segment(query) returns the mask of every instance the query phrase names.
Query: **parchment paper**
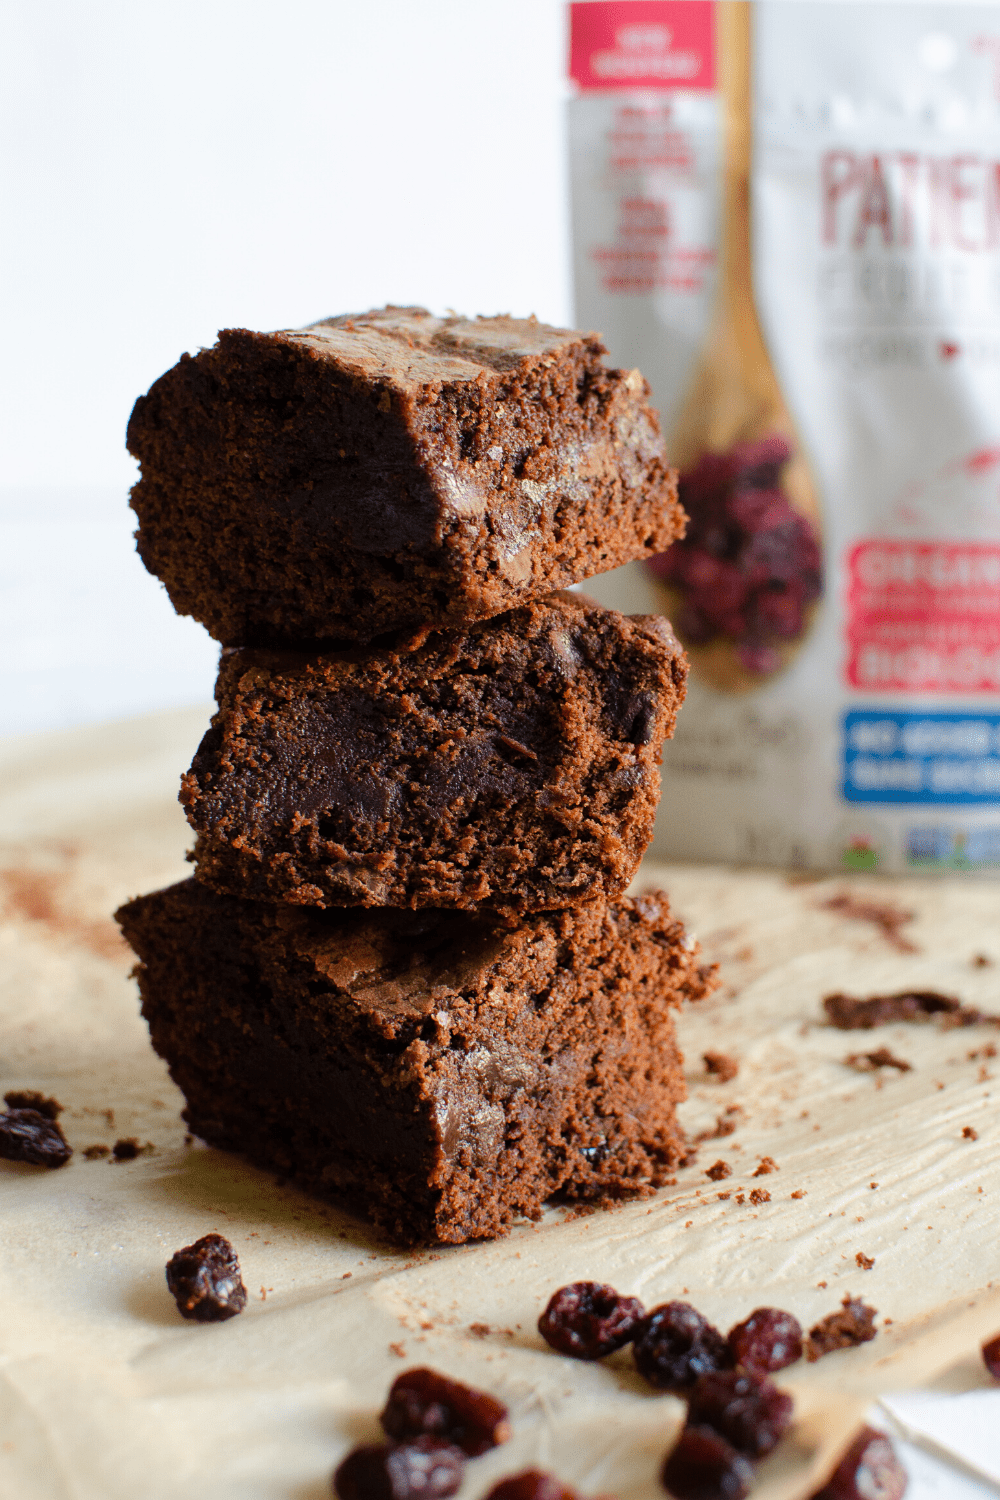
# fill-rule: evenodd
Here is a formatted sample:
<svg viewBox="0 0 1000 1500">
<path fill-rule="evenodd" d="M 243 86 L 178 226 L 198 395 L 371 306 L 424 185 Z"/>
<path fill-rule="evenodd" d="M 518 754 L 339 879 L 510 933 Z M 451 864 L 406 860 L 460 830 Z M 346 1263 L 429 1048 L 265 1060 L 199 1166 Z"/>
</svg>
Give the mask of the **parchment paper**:
<svg viewBox="0 0 1000 1500">
<path fill-rule="evenodd" d="M 836 988 L 864 995 L 909 986 L 940 989 L 1000 1015 L 1000 886 L 986 882 L 819 880 L 691 867 L 644 869 L 639 884 L 660 883 L 723 971 L 723 989 L 680 1021 L 691 1095 L 682 1117 L 692 1137 L 733 1120 L 736 1132 L 701 1142 L 698 1159 L 652 1200 L 579 1216 L 557 1208 L 503 1240 L 414 1255 L 392 1249 L 357 1220 L 307 1198 L 233 1157 L 185 1140 L 180 1097 L 149 1047 L 125 950 L 108 915 L 123 898 L 185 876 L 188 833 L 174 791 L 209 717 L 208 708 L 0 745 L 0 1090 L 35 1087 L 60 1099 L 74 1159 L 56 1173 L 0 1162 L 0 1496 L 44 1500 L 320 1500 L 335 1464 L 352 1443 L 378 1437 L 377 1415 L 392 1377 L 410 1364 L 426 1363 L 490 1389 L 512 1406 L 514 1440 L 470 1466 L 460 1500 L 476 1500 L 502 1475 L 538 1463 L 589 1494 L 611 1491 L 626 1500 L 662 1497 L 656 1475 L 683 1413 L 679 1401 L 652 1393 L 632 1372 L 627 1352 L 595 1367 L 556 1357 L 537 1336 L 535 1321 L 554 1287 L 576 1278 L 607 1280 L 648 1303 L 684 1296 L 724 1329 L 759 1305 L 786 1307 L 808 1327 L 852 1292 L 880 1310 L 874 1342 L 783 1373 L 799 1412 L 792 1436 L 760 1472 L 760 1500 L 808 1495 L 829 1469 L 873 1396 L 948 1380 L 948 1369 L 965 1369 L 963 1389 L 990 1384 L 974 1362 L 980 1340 L 1000 1329 L 995 1213 L 1000 1192 L 994 1029 L 895 1025 L 867 1033 L 840 1033 L 822 1024 L 821 996 Z M 183 1323 L 165 1287 L 163 1268 L 172 1251 L 214 1228 L 236 1244 L 251 1300 L 243 1316 L 218 1326 Z M 918 951 L 899 952 L 876 925 L 826 908 L 844 890 L 914 911 L 900 932 Z M 858 1074 L 843 1058 L 885 1045 L 913 1071 Z M 154 1148 L 129 1163 L 85 1158 L 82 1148 L 133 1136 Z M 709 1048 L 737 1057 L 739 1076 L 718 1084 L 700 1061 Z M 705 1170 L 721 1158 L 733 1175 L 714 1183 Z M 751 1189 L 767 1190 L 770 1201 L 750 1205 Z M 778 1170 L 753 1176 L 764 1155 Z"/>
</svg>

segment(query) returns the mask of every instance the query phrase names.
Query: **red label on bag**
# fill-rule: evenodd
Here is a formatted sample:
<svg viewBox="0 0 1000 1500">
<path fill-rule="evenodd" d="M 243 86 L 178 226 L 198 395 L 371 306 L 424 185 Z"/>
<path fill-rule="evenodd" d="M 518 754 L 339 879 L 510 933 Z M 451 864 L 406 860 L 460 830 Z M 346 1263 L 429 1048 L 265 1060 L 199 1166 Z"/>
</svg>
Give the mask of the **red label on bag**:
<svg viewBox="0 0 1000 1500">
<path fill-rule="evenodd" d="M 993 693 L 1000 690 L 1000 546 L 991 544 L 871 540 L 858 544 L 849 554 L 846 678 L 851 685 L 868 691 Z"/>
<path fill-rule="evenodd" d="M 583 90 L 670 89 L 712 90 L 715 86 L 714 0 L 595 0 L 591 3 L 574 3 L 570 5 L 571 19 L 570 75 Z"/>
</svg>

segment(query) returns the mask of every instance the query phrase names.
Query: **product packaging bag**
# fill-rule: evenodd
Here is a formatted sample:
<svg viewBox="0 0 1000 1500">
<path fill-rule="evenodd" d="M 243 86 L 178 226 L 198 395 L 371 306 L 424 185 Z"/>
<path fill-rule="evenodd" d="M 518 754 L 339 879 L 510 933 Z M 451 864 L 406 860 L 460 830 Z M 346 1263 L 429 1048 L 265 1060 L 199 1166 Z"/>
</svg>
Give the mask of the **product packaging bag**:
<svg viewBox="0 0 1000 1500">
<path fill-rule="evenodd" d="M 661 856 L 860 870 L 986 870 L 1000 866 L 1000 8 L 991 5 L 811 3 L 803 0 L 700 6 L 695 1 L 595 4 L 573 6 L 575 99 L 571 103 L 578 322 L 602 330 L 615 361 L 640 366 L 652 381 L 691 520 L 688 538 L 651 566 L 632 566 L 586 586 L 609 605 L 668 613 L 693 660 L 690 694 L 664 758 L 665 792 L 654 845 Z M 670 67 L 697 10 L 715 43 L 708 95 L 716 105 L 715 154 L 676 144 L 671 164 L 616 152 L 613 136 L 629 110 L 685 127 L 696 91 Z M 664 230 L 645 280 L 628 260 L 630 214 L 612 203 L 647 200 L 641 217 Z M 703 255 L 704 289 L 679 312 L 672 269 L 697 247 Z M 601 15 L 606 39 L 588 80 L 581 62 L 584 38 L 598 36 Z M 629 39 L 649 53 L 646 75 L 624 71 Z M 601 275 L 601 250 L 615 250 L 633 278 Z"/>
</svg>

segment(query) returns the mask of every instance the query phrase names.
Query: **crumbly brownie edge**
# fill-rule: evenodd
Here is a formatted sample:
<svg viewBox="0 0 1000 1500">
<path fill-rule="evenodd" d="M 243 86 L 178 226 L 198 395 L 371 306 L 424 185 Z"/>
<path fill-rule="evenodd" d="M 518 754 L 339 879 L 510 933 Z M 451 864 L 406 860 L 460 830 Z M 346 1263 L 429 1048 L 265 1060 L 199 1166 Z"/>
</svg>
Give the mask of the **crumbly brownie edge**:
<svg viewBox="0 0 1000 1500">
<path fill-rule="evenodd" d="M 228 654 L 220 671 L 217 715 L 182 783 L 181 800 L 197 835 L 197 877 L 223 893 L 302 904 L 483 908 L 516 922 L 520 913 L 571 906 L 583 899 L 619 897 L 631 880 L 650 839 L 658 800 L 661 742 L 670 735 L 685 688 L 686 662 L 666 623 L 656 617 L 624 617 L 575 595 L 552 595 L 465 632 L 434 633 L 415 651 L 310 657 L 248 652 Z"/>
<path fill-rule="evenodd" d="M 504 1233 L 518 1213 L 534 1217 L 553 1193 L 601 1201 L 645 1192 L 662 1180 L 683 1150 L 674 1113 L 685 1086 L 670 1013 L 678 1003 L 701 996 L 713 982 L 658 897 L 538 921 L 531 927 L 535 947 L 548 948 L 544 962 L 508 932 L 498 936 L 508 967 L 506 999 L 517 993 L 510 974 L 533 964 L 534 1007 L 517 998 L 530 1030 L 539 1006 L 557 1049 L 552 1064 L 537 1074 L 535 1103 L 518 1078 L 530 1051 L 514 1037 L 506 1053 L 476 1042 L 465 1050 L 416 1035 L 391 1062 L 370 1065 L 369 1106 L 361 1111 L 366 1137 L 391 1122 L 380 1067 L 396 1100 L 404 1070 L 409 1091 L 396 1121 L 410 1133 L 398 1136 L 384 1164 L 343 1150 L 337 1126 L 324 1142 L 322 1112 L 307 1106 L 317 1081 L 283 1075 L 278 1063 L 308 1012 L 314 1021 L 324 1008 L 315 998 L 297 1007 L 284 996 L 276 1006 L 260 974 L 268 968 L 272 985 L 300 966 L 289 982 L 304 992 L 303 952 L 323 950 L 293 936 L 324 929 L 323 915 L 283 910 L 286 935 L 264 962 L 260 955 L 261 920 L 276 909 L 214 896 L 191 881 L 130 903 L 117 915 L 141 961 L 137 973 L 153 1040 L 188 1099 L 187 1119 L 204 1138 L 295 1178 L 302 1186 L 360 1207 L 397 1240 L 456 1242 Z M 481 1037 L 496 1035 L 499 1017 L 486 1009 L 469 1033 L 470 1004 L 481 1005 L 465 980 L 465 991 L 448 990 L 455 1011 L 466 1010 L 465 1043 L 481 1023 Z M 440 1147 L 455 1100 L 469 1132 L 449 1155 Z M 555 957 L 560 942 L 589 987 L 581 1002 Z M 374 1044 L 344 1026 L 341 1006 L 336 1025 L 353 1050 L 347 1073 Z M 484 1132 L 504 1147 L 475 1160 L 474 1146 Z M 227 943 L 224 930 L 227 911 L 241 927 L 240 941 Z M 323 1099 L 331 1098 L 329 1070 L 321 1081 Z M 549 975 L 549 991 L 538 990 L 542 969 Z M 573 1026 L 582 1033 L 575 1056 Z M 262 1043 L 247 1041 L 256 1026 Z"/>
<path fill-rule="evenodd" d="M 646 385 L 636 373 L 606 369 L 598 342 L 572 334 L 562 354 L 526 358 L 519 367 L 414 393 L 398 390 L 389 379 L 365 384 L 289 335 L 230 330 L 213 349 L 185 357 L 138 400 L 129 425 L 129 448 L 143 468 L 131 500 L 139 520 L 137 548 L 148 569 L 163 581 L 177 610 L 198 617 L 223 644 L 281 645 L 311 640 L 368 641 L 387 631 L 433 622 L 457 623 L 492 616 L 543 589 L 557 588 L 667 548 L 685 524 Z M 506 444 L 517 446 L 503 461 L 488 458 Z M 559 451 L 578 458 L 559 471 Z"/>
</svg>

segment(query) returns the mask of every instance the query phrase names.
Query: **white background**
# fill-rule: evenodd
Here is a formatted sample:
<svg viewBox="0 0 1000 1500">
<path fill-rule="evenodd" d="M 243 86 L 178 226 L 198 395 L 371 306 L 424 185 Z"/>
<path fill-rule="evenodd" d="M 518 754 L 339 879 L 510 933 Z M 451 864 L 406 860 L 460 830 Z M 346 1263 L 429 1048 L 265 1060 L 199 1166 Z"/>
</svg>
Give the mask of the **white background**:
<svg viewBox="0 0 1000 1500">
<path fill-rule="evenodd" d="M 0 383 L 0 734 L 56 727 L 210 699 L 216 651 L 199 626 L 174 618 L 164 594 L 133 556 L 126 496 L 136 468 L 122 446 L 131 403 L 184 351 L 212 343 L 220 326 L 276 328 L 394 301 L 473 313 L 534 312 L 548 322 L 571 322 L 563 107 L 566 46 L 562 0 L 170 0 L 22 0 L 7 7 L 0 31 L 0 114 L 5 142 L 0 172 L 0 279 L 4 343 Z"/>
</svg>

